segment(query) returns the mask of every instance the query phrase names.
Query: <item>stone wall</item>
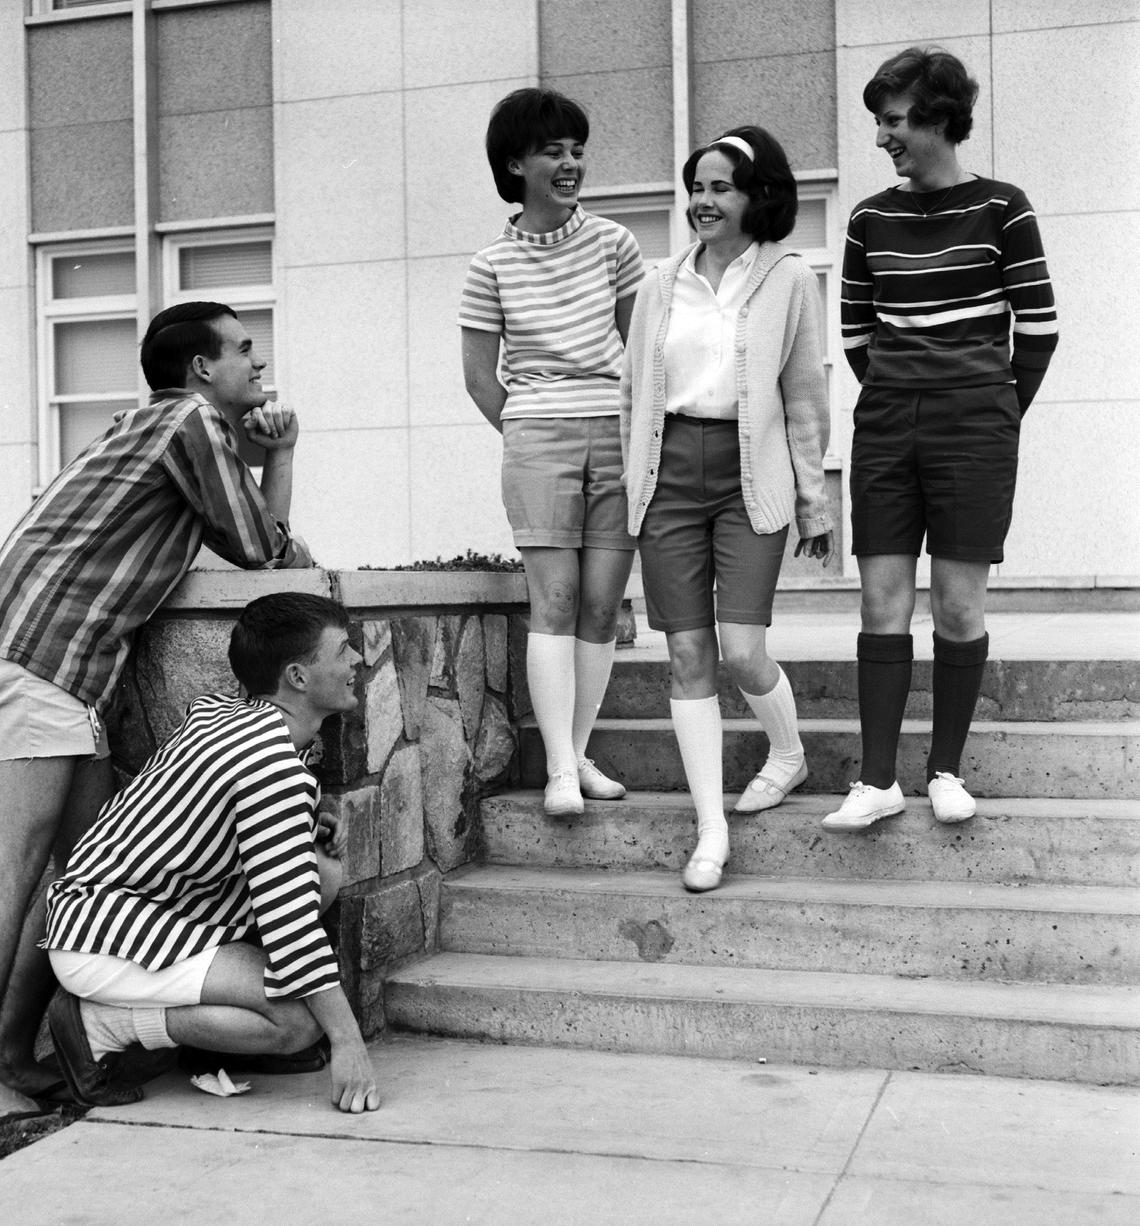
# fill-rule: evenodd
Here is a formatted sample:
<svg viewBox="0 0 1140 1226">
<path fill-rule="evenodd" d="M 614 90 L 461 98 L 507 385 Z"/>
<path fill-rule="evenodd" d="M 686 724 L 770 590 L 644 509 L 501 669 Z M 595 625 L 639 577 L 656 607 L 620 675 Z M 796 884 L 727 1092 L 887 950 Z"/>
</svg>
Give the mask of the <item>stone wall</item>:
<svg viewBox="0 0 1140 1226">
<path fill-rule="evenodd" d="M 529 706 L 524 688 L 512 684 L 525 650 L 525 580 L 516 574 L 297 571 L 252 574 L 193 572 L 143 631 L 107 716 L 118 769 L 130 775 L 179 724 L 188 701 L 202 692 L 238 692 L 225 657 L 234 613 L 255 596 L 278 590 L 312 591 L 341 598 L 353 616 L 355 644 L 365 659 L 358 678 L 358 711 L 325 721 L 314 767 L 323 788 L 322 807 L 338 813 L 350 831 L 344 888 L 328 919 L 337 937 L 343 983 L 367 1036 L 384 1029 L 383 976 L 395 964 L 435 951 L 441 876 L 481 854 L 478 799 L 510 775 L 517 751 L 513 720 Z"/>
</svg>

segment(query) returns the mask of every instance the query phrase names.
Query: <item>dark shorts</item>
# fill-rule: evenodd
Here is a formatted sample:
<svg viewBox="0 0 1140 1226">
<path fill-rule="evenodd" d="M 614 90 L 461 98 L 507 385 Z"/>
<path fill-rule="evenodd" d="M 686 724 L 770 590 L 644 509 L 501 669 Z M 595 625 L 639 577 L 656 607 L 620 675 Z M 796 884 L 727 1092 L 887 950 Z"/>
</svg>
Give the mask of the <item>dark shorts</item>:
<svg viewBox="0 0 1140 1226">
<path fill-rule="evenodd" d="M 741 490 L 738 423 L 734 421 L 711 421 L 670 415 L 666 419 L 657 484 L 638 539 L 649 627 L 670 632 L 711 626 L 720 622 L 770 626 L 773 597 L 789 528 L 770 534 L 756 534 L 749 521 Z"/>
<path fill-rule="evenodd" d="M 855 409 L 850 482 L 853 550 L 854 555 L 919 555 L 924 535 L 929 555 L 952 560 L 998 563 L 1003 560 L 1003 546 L 1011 521 L 1018 460 L 1020 412 L 1012 383 L 974 387 L 922 390 L 864 387 Z"/>
</svg>

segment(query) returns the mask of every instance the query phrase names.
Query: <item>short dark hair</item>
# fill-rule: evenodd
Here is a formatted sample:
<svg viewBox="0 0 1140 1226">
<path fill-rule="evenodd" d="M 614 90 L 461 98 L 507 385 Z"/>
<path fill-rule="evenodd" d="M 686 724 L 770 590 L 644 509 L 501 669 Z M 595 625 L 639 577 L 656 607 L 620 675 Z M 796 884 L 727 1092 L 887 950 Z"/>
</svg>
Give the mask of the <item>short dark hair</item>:
<svg viewBox="0 0 1140 1226">
<path fill-rule="evenodd" d="M 153 318 L 141 343 L 140 362 L 147 382 L 152 390 L 185 386 L 187 371 L 194 357 L 200 355 L 216 360 L 221 354 L 221 339 L 211 322 L 225 315 L 237 318 L 236 312 L 229 306 L 214 302 L 186 302 L 167 308 Z"/>
<path fill-rule="evenodd" d="M 687 193 L 691 193 L 698 163 L 705 154 L 714 150 L 724 155 L 733 166 L 733 184 L 750 198 L 741 223 L 743 230 L 758 242 L 781 240 L 793 230 L 798 209 L 797 185 L 783 147 L 767 130 L 753 124 L 731 129 L 690 155 L 682 170 L 682 178 Z M 734 144 L 721 144 L 726 136 L 743 139 L 754 150 L 751 160 Z M 690 227 L 694 225 L 691 216 L 685 211 Z"/>
<path fill-rule="evenodd" d="M 522 157 L 551 141 L 568 137 L 584 145 L 589 136 L 589 121 L 585 111 L 579 103 L 551 89 L 529 87 L 515 90 L 500 101 L 492 112 L 486 133 L 486 151 L 499 195 L 508 203 L 524 203 L 524 184 L 521 177 L 510 172 L 507 167 L 508 159 Z"/>
<path fill-rule="evenodd" d="M 973 123 L 972 113 L 979 91 L 978 82 L 969 75 L 963 63 L 954 55 L 937 46 L 911 46 L 884 61 L 863 90 L 863 103 L 872 114 L 879 114 L 886 97 L 909 93 L 913 101 L 907 116 L 909 124 L 918 127 L 934 127 L 945 123 L 944 135 L 949 142 L 956 144 L 968 139 Z"/>
<path fill-rule="evenodd" d="M 228 656 L 231 669 L 249 696 L 272 694 L 277 691 L 283 671 L 289 663 L 313 659 L 324 631 L 329 627 L 348 629 L 351 623 L 348 613 L 340 603 L 325 597 L 299 593 L 274 593 L 252 600 L 241 612 L 231 634 Z"/>
</svg>

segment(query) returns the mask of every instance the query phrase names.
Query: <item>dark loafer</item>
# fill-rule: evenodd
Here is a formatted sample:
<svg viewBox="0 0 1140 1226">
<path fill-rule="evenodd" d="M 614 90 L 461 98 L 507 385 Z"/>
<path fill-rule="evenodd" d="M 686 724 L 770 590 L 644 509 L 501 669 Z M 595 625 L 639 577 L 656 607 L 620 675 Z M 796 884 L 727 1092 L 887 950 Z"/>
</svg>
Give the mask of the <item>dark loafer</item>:
<svg viewBox="0 0 1140 1226">
<path fill-rule="evenodd" d="M 60 988 L 49 1006 L 48 1015 L 49 1028 L 59 1064 L 75 1102 L 85 1106 L 117 1106 L 137 1102 L 144 1096 L 141 1088 L 124 1084 L 118 1080 L 119 1064 L 118 1053 L 110 1053 L 97 1061 L 93 1058 L 81 1017 L 79 999 Z"/>
<path fill-rule="evenodd" d="M 219 1068 L 265 1075 L 284 1075 L 313 1072 L 322 1069 L 327 1062 L 328 1045 L 325 1038 L 310 1046 L 291 1054 L 259 1054 L 210 1051 L 190 1046 L 183 1046 L 179 1052 L 179 1066 L 184 1072 L 194 1075 L 217 1072 Z"/>
</svg>

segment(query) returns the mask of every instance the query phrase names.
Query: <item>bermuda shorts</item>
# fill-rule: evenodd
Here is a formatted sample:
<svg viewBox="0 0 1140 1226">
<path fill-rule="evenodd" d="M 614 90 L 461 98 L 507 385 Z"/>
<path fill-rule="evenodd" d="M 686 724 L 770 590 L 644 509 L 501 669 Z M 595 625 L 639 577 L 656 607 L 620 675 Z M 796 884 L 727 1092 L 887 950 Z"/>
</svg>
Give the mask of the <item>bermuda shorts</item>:
<svg viewBox="0 0 1140 1226">
<path fill-rule="evenodd" d="M 973 387 L 917 390 L 864 387 L 855 408 L 850 483 L 852 515 L 852 548 L 854 555 L 919 555 L 925 534 L 927 552 L 934 557 L 963 561 L 1000 563 L 1011 519 L 1016 480 L 1021 416 L 1013 383 Z"/>
<path fill-rule="evenodd" d="M 84 757 L 107 758 L 109 752 L 105 730 L 94 709 L 55 685 L 35 675 L 21 665 L 9 660 L 0 660 L 0 761 L 53 757 Z"/>
<path fill-rule="evenodd" d="M 611 416 L 509 419 L 503 422 L 502 496 L 517 547 L 602 548 L 632 551 L 637 544 L 627 531 L 627 500 L 622 480 L 623 466 L 618 415 Z"/>
<path fill-rule="evenodd" d="M 741 486 L 738 422 L 670 415 L 666 416 L 657 484 L 644 518 L 638 542 L 648 623 L 654 629 L 670 632 L 713 626 L 717 622 L 770 626 L 773 598 L 786 544 L 788 527 L 771 534 L 757 534 L 749 521 Z"/>
<path fill-rule="evenodd" d="M 133 961 L 105 954 L 49 949 L 48 956 L 55 976 L 64 989 L 77 997 L 120 1008 L 145 1007 L 176 1007 L 199 1004 L 207 975 L 220 946 L 208 949 L 157 971 L 150 971 Z"/>
</svg>

